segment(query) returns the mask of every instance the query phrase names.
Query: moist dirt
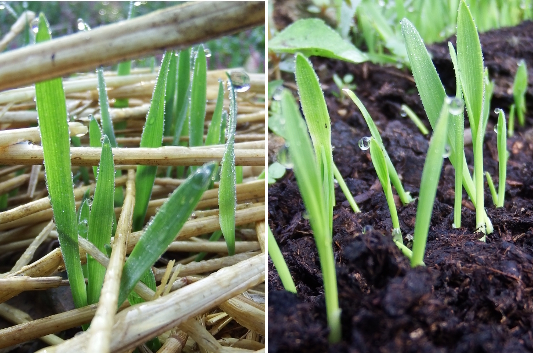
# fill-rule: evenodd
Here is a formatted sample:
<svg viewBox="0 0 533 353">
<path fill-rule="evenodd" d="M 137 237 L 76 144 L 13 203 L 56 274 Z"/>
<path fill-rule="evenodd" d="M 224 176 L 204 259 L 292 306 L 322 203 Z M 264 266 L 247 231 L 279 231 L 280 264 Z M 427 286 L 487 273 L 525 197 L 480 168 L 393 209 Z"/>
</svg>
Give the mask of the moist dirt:
<svg viewBox="0 0 533 353">
<path fill-rule="evenodd" d="M 494 126 L 497 118 L 494 109 L 503 108 L 507 113 L 513 101 L 512 84 L 519 60 L 524 59 L 529 69 L 528 110 L 525 127 L 517 127 L 514 136 L 508 139 L 507 148 L 509 152 L 505 204 L 504 208 L 495 208 L 487 184 L 485 184 L 485 206 L 495 228 L 486 243 L 478 240 L 482 235 L 475 233 L 475 210 L 463 192 L 462 228 L 453 229 L 454 170 L 447 159 L 444 164 L 432 216 L 424 267 L 412 269 L 391 238 L 392 225 L 387 204 L 368 152 L 358 148 L 359 139 L 370 134 L 361 113 L 348 98 L 337 99 L 338 89 L 331 80 L 334 73 L 342 77 L 348 73 L 354 75 L 355 91 L 378 126 L 385 146 L 407 190 L 414 197 L 418 196 L 421 176 L 429 141 L 408 118 L 400 115 L 400 104 L 406 104 L 428 124 L 413 78 L 408 70 L 365 63 L 356 65 L 322 58 L 313 58 L 312 62 L 323 86 L 332 122 L 332 139 L 334 160 L 362 212 L 355 215 L 337 184 L 333 226 L 333 246 L 335 254 L 340 306 L 342 310 L 342 342 L 329 345 L 321 270 L 312 232 L 293 173 L 289 170 L 282 179 L 269 187 L 269 224 L 285 258 L 298 290 L 296 295 L 285 291 L 270 259 L 268 280 L 269 298 L 269 352 L 533 352 L 533 114 L 532 78 L 533 71 L 533 22 L 526 22 L 518 26 L 480 34 L 485 64 L 496 84 L 484 146 L 484 167 L 498 184 L 498 159 Z M 455 95 L 455 80 L 446 42 L 429 46 L 438 71 L 449 95 Z M 415 222 L 417 200 L 403 207 L 397 198 L 398 213 L 405 244 L 411 245 Z M 467 163 L 472 166 L 472 145 L 466 147 Z"/>
</svg>

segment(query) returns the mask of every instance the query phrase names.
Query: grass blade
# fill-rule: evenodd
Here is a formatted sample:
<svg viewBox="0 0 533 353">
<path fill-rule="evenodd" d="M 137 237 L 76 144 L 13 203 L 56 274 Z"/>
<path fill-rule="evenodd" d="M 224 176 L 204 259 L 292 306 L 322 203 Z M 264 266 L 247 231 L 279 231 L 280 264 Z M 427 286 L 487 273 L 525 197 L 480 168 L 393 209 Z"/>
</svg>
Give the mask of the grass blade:
<svg viewBox="0 0 533 353">
<path fill-rule="evenodd" d="M 499 173 L 498 196 L 498 203 L 495 207 L 504 207 L 507 164 L 508 155 L 507 146 L 507 137 L 505 113 L 501 108 L 499 112 L 497 130 L 497 144 L 499 163 Z"/>
<path fill-rule="evenodd" d="M 404 205 L 411 202 L 412 200 L 411 196 L 404 189 L 400 179 L 393 164 L 392 163 L 388 154 L 384 146 L 380 135 L 376 125 L 361 101 L 359 99 L 352 91 L 348 89 L 342 90 L 348 95 L 357 106 L 361 112 L 373 137 L 381 148 L 384 154 L 387 165 L 389 175 L 390 179 L 396 190 L 401 200 Z"/>
<path fill-rule="evenodd" d="M 164 136 L 173 136 L 174 125 L 175 121 L 174 117 L 175 111 L 176 80 L 177 68 L 177 64 L 178 58 L 174 53 L 171 57 L 168 74 L 167 81 L 165 97 L 165 107 L 164 132 Z"/>
<path fill-rule="evenodd" d="M 211 145 L 220 144 L 222 112 L 224 97 L 223 82 L 219 80 L 219 87 L 216 105 L 209 126 L 206 138 L 205 145 Z"/>
<path fill-rule="evenodd" d="M 208 163 L 189 176 L 186 181 L 177 188 L 161 208 L 149 225 L 130 255 L 123 269 L 118 303 L 121 305 L 136 284 L 144 274 L 166 250 L 168 246 L 175 238 L 181 228 L 191 214 L 203 193 L 209 184 L 215 167 L 215 163 Z"/>
<path fill-rule="evenodd" d="M 72 179 L 70 155 L 70 141 L 67 120 L 66 102 L 61 78 L 35 83 L 36 99 L 45 165 L 47 187 L 50 197 L 59 239 L 75 305 L 78 308 L 87 305 L 87 297 L 84 279 L 81 266 L 78 247 L 78 227 L 75 206 Z M 36 36 L 37 44 L 51 39 L 49 26 L 45 17 L 41 12 L 39 19 L 39 27 Z"/>
<path fill-rule="evenodd" d="M 180 51 L 178 55 L 177 84 L 176 105 L 178 114 L 175 118 L 174 129 L 174 136 L 173 145 L 177 145 L 182 134 L 182 130 L 187 117 L 187 113 L 189 104 L 190 78 L 190 50 L 188 47 L 187 49 Z"/>
<path fill-rule="evenodd" d="M 330 333 L 329 338 L 330 342 L 338 342 L 341 338 L 341 328 L 340 317 L 341 311 L 339 307 L 335 267 L 331 237 L 331 228 L 326 211 L 323 192 L 319 192 L 323 187 L 321 176 L 304 120 L 303 120 L 291 94 L 287 91 L 283 91 L 281 101 L 282 110 L 286 120 L 286 138 L 289 145 L 289 152 L 294 165 L 293 169 L 304 204 L 308 213 L 320 260 L 324 283 L 327 316 Z"/>
<path fill-rule="evenodd" d="M 219 220 L 222 232 L 228 248 L 229 255 L 234 255 L 235 251 L 235 221 L 236 199 L 236 180 L 235 159 L 234 144 L 236 129 L 236 118 L 237 112 L 236 95 L 230 75 L 227 73 L 229 86 L 230 108 L 230 112 L 227 127 L 227 141 L 225 146 L 225 150 L 221 164 L 219 192 Z"/>
<path fill-rule="evenodd" d="M 333 177 L 333 161 L 331 143 L 331 122 L 322 90 L 317 76 L 309 60 L 299 53 L 296 56 L 296 66 L 295 75 L 298 88 L 301 105 L 312 141 L 319 169 L 322 173 L 322 177 L 321 182 L 323 186 L 325 206 L 328 211 L 328 216 L 330 228 L 332 228 L 333 211 L 333 207 L 335 203 Z"/>
<path fill-rule="evenodd" d="M 90 117 L 89 130 L 89 142 L 91 147 L 101 147 L 102 132 L 99 124 L 95 118 L 91 115 Z M 93 166 L 93 173 L 96 179 L 97 173 L 97 166 Z"/>
<path fill-rule="evenodd" d="M 520 126 L 524 126 L 525 122 L 524 114 L 526 110 L 525 99 L 525 94 L 527 89 L 528 81 L 527 70 L 525 61 L 521 60 L 518 67 L 513 85 L 513 93 L 515 104 L 517 108 L 517 112 L 518 120 Z"/>
<path fill-rule="evenodd" d="M 412 267 L 424 265 L 423 260 L 435 197 L 443 163 L 443 156 L 445 149 L 448 124 L 448 103 L 444 101 L 439 120 L 436 125 L 434 131 L 428 150 L 424 165 L 420 187 L 420 194 L 417 209 L 414 233 L 411 263 Z"/>
<path fill-rule="evenodd" d="M 140 147 L 160 147 L 162 143 L 164 119 L 164 109 L 166 84 L 170 60 L 172 55 L 174 55 L 172 51 L 167 51 L 162 61 L 160 70 L 154 90 L 151 104 L 141 138 Z M 143 225 L 157 170 L 156 166 L 147 166 L 139 165 L 137 169 L 135 185 L 136 190 L 135 194 L 136 198 L 134 209 L 133 222 L 133 229 L 136 231 L 142 229 Z"/>
<path fill-rule="evenodd" d="M 114 220 L 114 190 L 115 172 L 110 139 L 104 134 L 101 156 L 93 202 L 89 219 L 88 240 L 100 250 L 105 253 L 104 246 L 110 243 L 111 236 Z M 95 260 L 88 256 L 88 285 L 87 296 L 88 304 L 98 303 L 101 289 L 103 284 L 106 269 Z"/>
<path fill-rule="evenodd" d="M 189 127 L 189 146 L 202 146 L 203 144 L 204 125 L 206 106 L 207 71 L 207 62 L 203 46 L 201 44 L 198 48 L 195 60 L 192 83 L 191 86 L 191 101 Z"/>
<path fill-rule="evenodd" d="M 268 228 L 268 252 L 280 277 L 280 278 L 285 289 L 286 290 L 295 294 L 297 291 L 296 287 L 292 278 L 288 267 L 284 259 L 280 249 L 269 227 Z"/>
</svg>

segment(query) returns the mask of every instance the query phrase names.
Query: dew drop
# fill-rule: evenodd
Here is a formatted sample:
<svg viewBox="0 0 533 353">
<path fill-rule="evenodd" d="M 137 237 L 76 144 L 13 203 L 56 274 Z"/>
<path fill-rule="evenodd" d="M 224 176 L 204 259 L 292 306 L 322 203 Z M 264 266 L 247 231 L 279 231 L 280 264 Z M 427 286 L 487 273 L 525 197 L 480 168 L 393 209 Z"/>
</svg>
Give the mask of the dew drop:
<svg viewBox="0 0 533 353">
<path fill-rule="evenodd" d="M 99 9 L 99 14 L 102 16 L 106 15 L 106 10 L 102 9 L 100 11 Z"/>
<path fill-rule="evenodd" d="M 368 150 L 370 147 L 370 145 L 371 137 L 364 137 L 360 139 L 358 143 L 359 148 L 364 151 Z"/>
<path fill-rule="evenodd" d="M 143 3 L 140 1 L 135 1 L 134 4 L 134 6 L 138 7 L 139 6 Z"/>
<path fill-rule="evenodd" d="M 4 10 L 5 8 L 5 3 L 4 2 L 0 2 L 0 10 Z"/>
<path fill-rule="evenodd" d="M 496 108 L 494 111 L 495 114 L 499 115 L 501 111 L 501 109 L 500 108 Z"/>
<path fill-rule="evenodd" d="M 365 225 L 363 228 L 363 234 L 373 231 L 375 229 L 370 225 Z"/>
<path fill-rule="evenodd" d="M 39 20 L 40 19 L 36 18 L 35 19 L 31 21 L 30 26 L 31 24 L 31 28 L 34 34 L 37 34 L 39 25 Z"/>
<path fill-rule="evenodd" d="M 464 102 L 462 99 L 455 97 L 447 97 L 446 101 L 449 105 L 449 112 L 453 115 L 457 115 L 461 114 L 464 110 Z"/>
<path fill-rule="evenodd" d="M 211 51 L 207 48 L 205 48 L 204 51 L 206 58 L 210 58 L 212 54 L 211 55 Z"/>
<path fill-rule="evenodd" d="M 273 100 L 280 101 L 282 97 L 283 89 L 284 89 L 282 85 L 280 85 L 275 89 L 273 94 L 272 96 Z"/>
<path fill-rule="evenodd" d="M 85 28 L 85 24 L 83 20 L 84 19 L 78 18 L 77 23 L 77 27 L 79 31 L 83 31 Z"/>
<path fill-rule="evenodd" d="M 443 158 L 448 158 L 450 156 L 451 152 L 450 146 L 446 144 L 445 147 L 443 155 Z"/>
<path fill-rule="evenodd" d="M 281 148 L 278 152 L 276 156 L 276 161 L 281 164 L 286 168 L 291 170 L 294 166 L 294 165 L 290 157 L 288 145 L 287 144 Z"/>
<path fill-rule="evenodd" d="M 245 92 L 249 90 L 250 86 L 250 78 L 247 73 L 243 70 L 235 70 L 230 72 L 230 76 L 235 92 Z"/>
<path fill-rule="evenodd" d="M 403 110 L 401 110 L 400 114 L 402 117 L 406 117 L 407 115 L 405 111 Z"/>
<path fill-rule="evenodd" d="M 498 125 L 495 125 L 494 127 L 494 131 L 497 135 L 498 131 Z"/>
</svg>

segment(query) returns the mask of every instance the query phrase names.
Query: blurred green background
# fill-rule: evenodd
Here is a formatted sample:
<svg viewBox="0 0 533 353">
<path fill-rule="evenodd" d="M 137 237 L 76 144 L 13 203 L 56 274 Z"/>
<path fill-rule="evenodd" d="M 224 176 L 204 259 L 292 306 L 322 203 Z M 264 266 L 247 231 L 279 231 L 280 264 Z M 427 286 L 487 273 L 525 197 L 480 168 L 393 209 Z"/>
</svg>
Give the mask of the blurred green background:
<svg viewBox="0 0 533 353">
<path fill-rule="evenodd" d="M 54 38 L 78 32 L 78 18 L 82 20 L 93 29 L 99 26 L 118 22 L 126 19 L 131 5 L 134 17 L 142 16 L 153 11 L 185 3 L 184 1 L 137 1 L 133 2 L 121 1 L 76 2 L 72 1 L 7 1 L 0 3 L 0 37 L 6 35 L 19 16 L 26 10 L 34 11 L 37 16 L 41 11 L 45 14 L 50 24 Z M 241 33 L 209 41 L 203 44 L 211 51 L 212 56 L 209 61 L 209 69 L 217 69 L 239 67 L 245 67 L 248 72 L 264 72 L 265 64 L 265 27 L 261 26 Z M 33 42 L 33 37 L 31 31 L 26 31 L 18 35 L 9 45 L 6 50 L 12 50 Z M 136 67 L 150 65 L 151 60 L 137 60 L 132 66 Z"/>
</svg>

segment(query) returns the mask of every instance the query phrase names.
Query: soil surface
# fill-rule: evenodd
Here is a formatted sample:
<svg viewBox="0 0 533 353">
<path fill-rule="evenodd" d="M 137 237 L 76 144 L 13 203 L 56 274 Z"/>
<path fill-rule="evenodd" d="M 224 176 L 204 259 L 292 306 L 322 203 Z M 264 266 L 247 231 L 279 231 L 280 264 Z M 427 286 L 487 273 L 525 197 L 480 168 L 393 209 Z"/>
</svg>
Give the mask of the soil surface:
<svg viewBox="0 0 533 353">
<path fill-rule="evenodd" d="M 400 115 L 400 104 L 406 104 L 425 120 L 425 114 L 410 72 L 392 67 L 382 67 L 367 63 L 357 65 L 314 57 L 313 64 L 323 85 L 332 123 L 332 139 L 334 160 L 362 211 L 356 215 L 351 209 L 340 189 L 336 187 L 333 234 L 342 322 L 343 342 L 329 345 L 320 263 L 312 233 L 293 173 L 289 172 L 277 183 L 269 187 L 269 224 L 286 260 L 298 290 L 298 295 L 285 292 L 273 265 L 269 259 L 269 352 L 533 352 L 533 114 L 532 80 L 533 56 L 533 23 L 527 22 L 520 26 L 488 32 L 480 35 L 485 63 L 496 85 L 484 147 L 484 167 L 498 184 L 496 135 L 492 130 L 497 117 L 492 111 L 497 107 L 508 110 L 513 101 L 511 88 L 518 61 L 525 58 L 529 71 L 530 82 L 526 100 L 529 104 L 525 127 L 517 127 L 515 135 L 508 139 L 509 158 L 507 176 L 505 207 L 495 209 L 487 184 L 485 188 L 485 206 L 495 228 L 486 243 L 479 241 L 481 235 L 475 233 L 475 211 L 465 192 L 463 196 L 462 228 L 453 229 L 454 171 L 448 160 L 444 163 L 433 212 L 425 260 L 426 267 L 413 269 L 392 241 L 390 213 L 368 152 L 358 149 L 359 139 L 370 134 L 361 114 L 351 101 L 337 99 L 333 93 L 339 91 L 332 81 L 332 74 L 354 74 L 357 94 L 377 124 L 386 147 L 407 191 L 417 198 L 429 136 L 424 136 L 410 120 Z M 439 73 L 451 96 L 455 92 L 453 71 L 445 42 L 430 47 Z M 403 206 L 397 201 L 404 243 L 411 245 L 417 202 Z M 468 164 L 472 166 L 471 145 L 466 154 Z"/>
</svg>

